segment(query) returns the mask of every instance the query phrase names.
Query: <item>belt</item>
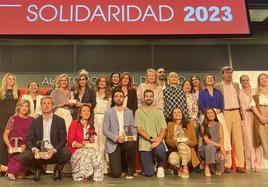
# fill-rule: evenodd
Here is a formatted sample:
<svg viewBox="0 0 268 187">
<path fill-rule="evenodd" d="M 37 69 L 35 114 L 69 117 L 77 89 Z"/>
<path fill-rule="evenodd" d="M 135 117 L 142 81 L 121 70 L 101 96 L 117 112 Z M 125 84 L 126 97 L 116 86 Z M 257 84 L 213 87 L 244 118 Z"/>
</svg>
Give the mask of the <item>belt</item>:
<svg viewBox="0 0 268 187">
<path fill-rule="evenodd" d="M 268 105 L 259 105 L 263 107 L 268 107 Z"/>
<path fill-rule="evenodd" d="M 240 110 L 240 108 L 233 108 L 229 109 L 224 109 L 224 111 L 231 111 Z"/>
</svg>

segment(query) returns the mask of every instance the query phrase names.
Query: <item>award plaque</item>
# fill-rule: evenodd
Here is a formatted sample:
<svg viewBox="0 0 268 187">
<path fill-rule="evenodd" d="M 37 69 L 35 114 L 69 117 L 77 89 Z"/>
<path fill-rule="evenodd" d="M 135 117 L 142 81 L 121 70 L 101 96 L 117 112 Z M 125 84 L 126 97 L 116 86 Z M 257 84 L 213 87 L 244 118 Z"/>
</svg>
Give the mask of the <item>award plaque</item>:
<svg viewBox="0 0 268 187">
<path fill-rule="evenodd" d="M 39 147 L 40 145 L 40 152 L 37 153 L 38 158 L 44 159 L 49 157 L 49 155 L 48 151 L 45 147 L 45 143 L 48 142 L 49 144 L 49 141 L 47 140 L 43 141 L 37 141 L 36 145 L 37 144 Z"/>
<path fill-rule="evenodd" d="M 185 130 L 182 128 L 178 128 L 176 132 L 177 132 L 177 142 L 180 143 L 186 143 L 184 142 L 188 141 L 188 139 L 185 135 Z"/>
<path fill-rule="evenodd" d="M 70 99 L 68 100 L 69 104 L 76 104 L 77 102 L 77 100 L 75 99 Z"/>
<path fill-rule="evenodd" d="M 125 126 L 125 140 L 128 141 L 136 141 L 136 137 L 132 135 L 131 131 L 131 127 L 129 126 Z"/>
<path fill-rule="evenodd" d="M 22 151 L 21 147 L 19 145 L 19 141 L 20 141 L 24 140 L 20 137 L 14 137 L 12 138 L 11 138 L 10 142 L 14 141 L 14 147 L 12 147 L 9 151 L 10 154 L 15 154 L 23 152 Z"/>
</svg>

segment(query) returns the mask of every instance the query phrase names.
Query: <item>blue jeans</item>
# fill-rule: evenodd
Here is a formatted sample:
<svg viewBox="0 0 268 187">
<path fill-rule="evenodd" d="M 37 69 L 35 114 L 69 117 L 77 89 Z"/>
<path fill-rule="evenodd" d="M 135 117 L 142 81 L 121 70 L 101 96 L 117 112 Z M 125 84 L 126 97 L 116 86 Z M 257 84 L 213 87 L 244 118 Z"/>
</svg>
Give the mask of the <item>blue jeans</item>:
<svg viewBox="0 0 268 187">
<path fill-rule="evenodd" d="M 157 166 L 158 167 L 163 167 L 165 163 L 166 159 L 166 151 L 165 147 L 163 143 L 160 143 L 156 148 L 151 151 L 140 151 L 141 160 L 143 168 L 144 174 L 149 177 L 154 176 L 155 171 L 154 166 L 156 162 Z"/>
</svg>

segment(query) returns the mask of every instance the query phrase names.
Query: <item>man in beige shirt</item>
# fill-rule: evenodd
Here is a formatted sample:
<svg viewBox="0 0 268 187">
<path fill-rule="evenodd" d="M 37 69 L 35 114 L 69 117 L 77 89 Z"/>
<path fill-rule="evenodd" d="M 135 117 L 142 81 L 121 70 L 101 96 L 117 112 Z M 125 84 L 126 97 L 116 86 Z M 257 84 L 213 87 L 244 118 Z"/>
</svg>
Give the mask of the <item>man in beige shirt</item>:
<svg viewBox="0 0 268 187">
<path fill-rule="evenodd" d="M 233 71 L 232 67 L 228 66 L 226 66 L 221 69 L 223 80 L 222 82 L 216 84 L 215 87 L 221 91 L 224 97 L 224 115 L 226 123 L 227 128 L 230 136 L 231 142 L 232 142 L 234 146 L 235 156 L 236 167 L 236 171 L 240 173 L 244 173 L 245 172 L 244 167 L 244 152 L 242 136 L 241 123 L 240 107 L 239 98 L 239 84 L 234 82 L 233 81 L 232 77 Z M 225 165 L 226 169 L 225 170 L 226 173 L 231 173 L 232 161 L 231 153 L 229 150 L 226 154 L 226 157 L 227 161 Z"/>
</svg>

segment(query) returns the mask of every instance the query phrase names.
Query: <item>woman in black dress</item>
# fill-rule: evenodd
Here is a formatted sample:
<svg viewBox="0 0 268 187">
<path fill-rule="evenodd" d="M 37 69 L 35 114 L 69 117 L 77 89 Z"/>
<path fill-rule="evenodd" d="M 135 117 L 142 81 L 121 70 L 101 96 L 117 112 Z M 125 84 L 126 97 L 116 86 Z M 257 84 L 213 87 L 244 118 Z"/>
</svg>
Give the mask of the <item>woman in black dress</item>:
<svg viewBox="0 0 268 187">
<path fill-rule="evenodd" d="M 75 88 L 74 95 L 74 99 L 78 100 L 77 101 L 74 108 L 73 115 L 73 119 L 77 119 L 78 109 L 85 104 L 87 104 L 91 106 L 91 114 L 93 114 L 94 109 L 96 105 L 96 94 L 94 90 L 89 86 L 89 78 L 87 73 L 80 73 L 77 80 L 77 87 Z M 90 123 L 93 123 L 94 121 L 93 116 L 95 115 L 90 115 L 92 116 L 90 119 Z"/>
<path fill-rule="evenodd" d="M 17 88 L 16 80 L 16 76 L 10 73 L 6 73 L 3 78 L 0 90 L 0 167 L 1 165 L 0 170 L 1 172 L 6 170 L 8 168 L 4 167 L 7 165 L 8 159 L 8 154 L 6 146 L 2 137 L 8 120 L 14 113 L 19 96 L 19 91 Z"/>
</svg>

